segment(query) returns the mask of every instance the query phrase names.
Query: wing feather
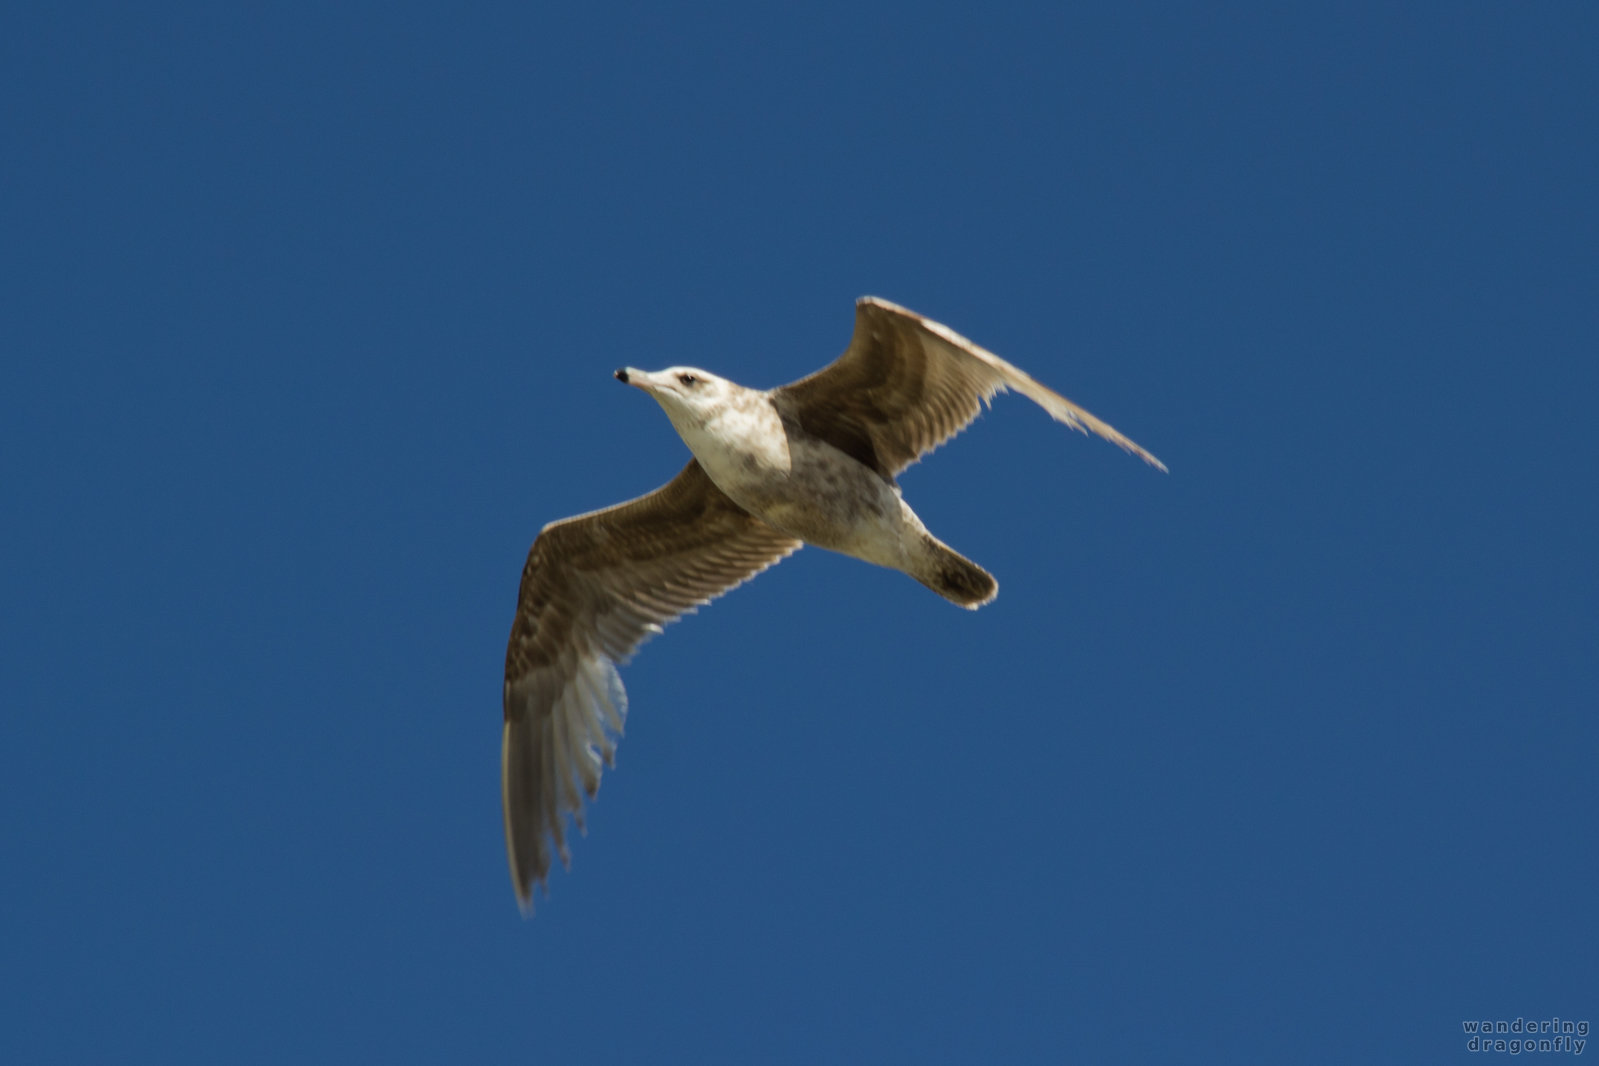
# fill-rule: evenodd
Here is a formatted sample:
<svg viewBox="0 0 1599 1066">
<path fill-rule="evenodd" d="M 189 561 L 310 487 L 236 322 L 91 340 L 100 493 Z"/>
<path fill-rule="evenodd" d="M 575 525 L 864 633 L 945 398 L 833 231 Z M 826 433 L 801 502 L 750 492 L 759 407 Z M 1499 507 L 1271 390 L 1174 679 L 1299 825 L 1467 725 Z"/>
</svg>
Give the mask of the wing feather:
<svg viewBox="0 0 1599 1066">
<path fill-rule="evenodd" d="M 584 797 L 597 794 L 602 765 L 610 766 L 626 715 L 626 695 L 616 668 L 663 625 L 715 598 L 796 550 L 802 544 L 743 511 L 716 487 L 693 459 L 674 479 L 655 492 L 614 507 L 550 524 L 536 538 L 524 567 L 517 610 L 507 647 L 502 758 L 502 793 L 508 853 L 514 887 L 524 910 L 531 910 L 533 885 L 545 883 L 555 855 L 568 862 L 565 834 L 568 814 L 582 829 Z"/>
<path fill-rule="evenodd" d="M 968 425 L 995 394 L 1012 389 L 1035 401 L 1055 419 L 1082 432 L 1096 434 L 1163 471 L 1167 468 L 1152 454 L 1094 415 L 1039 383 L 1018 368 L 944 326 L 885 300 L 866 296 L 857 302 L 855 329 L 848 349 L 838 360 L 814 374 L 772 391 L 779 408 L 809 433 L 827 440 L 890 479 Z"/>
</svg>

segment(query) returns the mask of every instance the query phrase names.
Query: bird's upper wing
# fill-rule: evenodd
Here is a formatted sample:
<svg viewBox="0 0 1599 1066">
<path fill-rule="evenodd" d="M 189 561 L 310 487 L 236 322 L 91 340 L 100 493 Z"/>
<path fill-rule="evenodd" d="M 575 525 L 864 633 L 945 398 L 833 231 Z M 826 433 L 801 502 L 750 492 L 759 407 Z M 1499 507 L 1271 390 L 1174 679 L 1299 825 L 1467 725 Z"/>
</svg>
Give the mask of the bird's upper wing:
<svg viewBox="0 0 1599 1066">
<path fill-rule="evenodd" d="M 713 484 L 693 459 L 669 484 L 631 502 L 549 524 L 534 541 L 525 566 L 506 659 L 502 761 L 502 798 L 510 865 L 518 900 L 529 911 L 533 884 L 545 882 L 554 849 L 566 862 L 565 825 L 568 812 L 582 825 L 583 795 L 595 796 L 603 763 L 610 765 L 625 713 L 627 700 L 615 667 L 663 625 L 723 593 L 799 548 L 802 542 L 781 533 L 741 509 Z"/>
<path fill-rule="evenodd" d="M 1155 456 L 1089 412 L 1042 385 L 1021 370 L 942 325 L 884 300 L 866 296 L 857 301 L 855 329 L 848 350 L 829 367 L 773 391 L 774 402 L 806 432 L 828 441 L 890 478 L 968 425 L 996 393 L 1013 388 L 1042 406 L 1053 418 L 1083 432 L 1097 434 L 1164 471 L 1165 467 Z"/>
</svg>

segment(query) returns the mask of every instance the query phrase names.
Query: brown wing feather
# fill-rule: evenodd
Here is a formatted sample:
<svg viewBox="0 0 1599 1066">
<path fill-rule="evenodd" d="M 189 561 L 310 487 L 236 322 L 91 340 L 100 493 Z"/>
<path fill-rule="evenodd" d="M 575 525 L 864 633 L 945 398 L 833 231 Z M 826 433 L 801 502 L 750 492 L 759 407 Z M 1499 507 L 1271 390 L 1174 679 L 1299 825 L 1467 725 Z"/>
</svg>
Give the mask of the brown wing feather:
<svg viewBox="0 0 1599 1066">
<path fill-rule="evenodd" d="M 507 647 L 502 758 L 502 794 L 510 868 L 519 901 L 530 910 L 533 884 L 545 882 L 555 852 L 566 862 L 565 826 L 568 813 L 582 826 L 583 796 L 594 797 L 603 765 L 610 765 L 625 714 L 626 696 L 615 668 L 661 626 L 728 590 L 791 553 L 802 544 L 747 514 L 718 489 L 693 459 L 669 484 L 636 500 L 548 525 L 533 543 L 522 576 L 518 607 Z"/>
<path fill-rule="evenodd" d="M 1033 380 L 1020 369 L 942 325 L 884 300 L 866 296 L 857 302 L 855 331 L 848 349 L 838 360 L 816 373 L 774 391 L 774 402 L 805 431 L 830 442 L 890 479 L 968 425 L 995 394 L 1012 388 L 1031 398 L 1057 420 L 1083 432 L 1093 432 L 1164 471 L 1164 465 L 1150 453 L 1084 409 Z"/>
</svg>

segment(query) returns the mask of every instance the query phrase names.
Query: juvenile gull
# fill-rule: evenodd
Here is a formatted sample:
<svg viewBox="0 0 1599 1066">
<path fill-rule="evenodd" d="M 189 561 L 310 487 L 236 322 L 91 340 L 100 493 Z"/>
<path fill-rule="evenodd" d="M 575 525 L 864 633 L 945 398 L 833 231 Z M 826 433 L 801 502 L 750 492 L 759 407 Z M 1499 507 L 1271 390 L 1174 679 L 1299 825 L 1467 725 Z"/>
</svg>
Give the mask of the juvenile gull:
<svg viewBox="0 0 1599 1066">
<path fill-rule="evenodd" d="M 959 606 L 973 610 L 996 596 L 995 578 L 933 537 L 901 496 L 895 475 L 968 425 L 995 394 L 1014 388 L 1071 428 L 1097 434 L 1164 471 L 1161 461 L 1114 428 L 948 328 L 882 299 L 859 299 L 849 349 L 831 365 L 790 385 L 758 392 L 696 368 L 674 367 L 656 373 L 620 368 L 615 377 L 648 393 L 660 404 L 694 456 L 672 482 L 636 500 L 549 524 L 536 537 L 525 566 L 505 664 L 502 798 L 511 875 L 519 903 L 530 914 L 533 885 L 545 883 L 554 852 L 568 863 L 565 833 L 568 814 L 583 828 L 584 795 L 593 798 L 623 726 L 627 700 L 616 667 L 664 624 L 731 589 L 808 543 L 904 572 Z"/>
</svg>

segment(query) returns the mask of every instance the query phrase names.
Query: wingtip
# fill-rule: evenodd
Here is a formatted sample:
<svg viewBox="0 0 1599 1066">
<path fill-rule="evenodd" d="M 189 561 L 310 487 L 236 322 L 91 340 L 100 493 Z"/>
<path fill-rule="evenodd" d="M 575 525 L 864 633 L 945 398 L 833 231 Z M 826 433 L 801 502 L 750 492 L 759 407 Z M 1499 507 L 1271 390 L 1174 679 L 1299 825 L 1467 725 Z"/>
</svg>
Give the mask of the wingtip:
<svg viewBox="0 0 1599 1066">
<path fill-rule="evenodd" d="M 523 871 L 512 867 L 512 883 L 518 909 L 522 919 L 532 919 L 536 909 L 535 902 L 540 888 L 547 898 L 549 894 L 548 882 L 544 877 L 532 875 L 530 871 Z"/>
<path fill-rule="evenodd" d="M 1126 453 L 1140 459 L 1150 466 L 1169 476 L 1170 471 L 1162 461 L 1139 445 L 1129 439 L 1118 434 L 1116 438 L 1108 438 Z"/>
<path fill-rule="evenodd" d="M 538 877 L 530 876 L 530 872 L 520 868 L 514 851 L 510 856 L 511 862 L 511 881 L 519 911 L 524 920 L 533 917 L 535 909 L 535 895 L 537 890 L 544 882 Z"/>
</svg>

